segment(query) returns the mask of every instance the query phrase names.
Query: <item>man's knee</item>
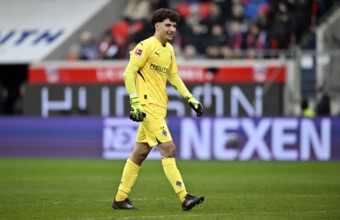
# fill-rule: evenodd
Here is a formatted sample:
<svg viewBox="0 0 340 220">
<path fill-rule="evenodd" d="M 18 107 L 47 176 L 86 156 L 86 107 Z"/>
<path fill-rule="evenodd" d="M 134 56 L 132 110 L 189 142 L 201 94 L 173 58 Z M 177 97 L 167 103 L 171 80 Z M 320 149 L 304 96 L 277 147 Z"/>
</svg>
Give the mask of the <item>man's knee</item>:
<svg viewBox="0 0 340 220">
<path fill-rule="evenodd" d="M 140 151 L 138 155 L 139 159 L 143 161 L 146 159 L 149 153 L 149 150 L 142 150 L 144 151 Z"/>
<path fill-rule="evenodd" d="M 139 152 L 133 152 L 130 156 L 131 161 L 132 161 L 136 164 L 140 166 L 145 159 L 146 159 L 147 155 L 147 154 Z"/>
<path fill-rule="evenodd" d="M 131 160 L 138 165 L 141 165 L 142 163 L 147 157 L 151 149 L 148 145 L 144 144 L 137 143 L 130 157 Z"/>
<path fill-rule="evenodd" d="M 174 158 L 176 155 L 176 148 L 173 144 L 173 146 L 169 147 L 168 154 L 167 158 Z"/>
<path fill-rule="evenodd" d="M 167 158 L 174 158 L 176 155 L 176 147 L 172 142 L 170 143 L 163 144 L 159 146 L 160 154 L 161 152 L 162 157 Z"/>
</svg>

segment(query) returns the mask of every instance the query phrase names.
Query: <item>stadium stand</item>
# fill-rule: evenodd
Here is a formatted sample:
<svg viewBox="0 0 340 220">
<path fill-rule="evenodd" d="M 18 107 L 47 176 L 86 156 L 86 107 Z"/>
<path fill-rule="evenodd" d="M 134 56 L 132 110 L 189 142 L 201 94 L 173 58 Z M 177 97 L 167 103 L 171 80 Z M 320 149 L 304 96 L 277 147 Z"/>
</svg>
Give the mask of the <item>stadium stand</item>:
<svg viewBox="0 0 340 220">
<path fill-rule="evenodd" d="M 316 31 L 319 27 L 323 29 L 327 20 L 338 7 L 340 0 L 329 0 L 325 1 L 315 0 L 282 0 L 278 1 L 268 0 L 184 0 L 170 1 L 148 0 L 130 0 L 120 15 L 120 19 L 112 24 L 104 35 L 107 40 L 97 39 L 98 53 L 101 54 L 94 59 L 127 59 L 129 51 L 140 41 L 153 33 L 150 24 L 150 16 L 153 10 L 162 7 L 169 7 L 177 10 L 181 15 L 182 19 L 178 26 L 177 38 L 173 44 L 176 50 L 179 60 L 202 59 L 225 59 L 229 60 L 242 59 L 276 59 L 281 57 L 305 60 L 299 51 L 314 51 L 313 59 L 319 59 L 319 50 L 316 43 Z M 312 68 L 301 66 L 301 91 L 301 96 L 310 98 L 313 104 L 316 100 L 316 87 L 323 86 L 329 90 L 336 106 L 338 101 L 339 87 L 333 83 L 339 81 L 338 74 L 335 74 L 338 62 L 332 60 L 332 67 L 318 67 L 318 74 L 313 74 L 316 70 Z M 326 41 L 334 44 L 335 40 L 330 40 L 332 34 L 328 34 Z M 337 29 L 329 24 L 328 30 L 335 33 Z M 328 49 L 339 48 L 336 44 L 334 48 L 328 45 Z M 330 76 L 324 80 L 320 75 Z M 340 107 L 334 107 L 336 112 L 340 111 Z M 81 55 L 78 59 L 85 59 Z M 103 45 L 103 41 L 108 43 Z"/>
<path fill-rule="evenodd" d="M 0 64 L 0 72 L 11 73 L 0 77 L 0 106 L 8 106 L 8 91 L 20 101 L 21 87 L 26 78 L 27 69 L 34 64 L 45 61 L 60 62 L 67 64 L 87 65 L 83 61 L 92 61 L 101 62 L 105 60 L 123 62 L 127 60 L 129 51 L 139 41 L 153 34 L 150 22 L 151 11 L 161 7 L 168 7 L 178 10 L 182 17 L 177 37 L 173 43 L 179 63 L 200 59 L 207 63 L 218 59 L 222 61 L 273 60 L 279 63 L 294 60 L 296 67 L 287 67 L 288 70 L 298 71 L 299 75 L 287 77 L 288 99 L 299 106 L 301 97 L 307 97 L 315 101 L 315 89 L 322 85 L 330 95 L 334 114 L 340 114 L 339 98 L 340 90 L 337 83 L 340 79 L 337 73 L 339 62 L 338 43 L 339 6 L 339 0 L 282 0 L 278 1 L 268 0 L 177 0 L 171 1 L 163 0 L 109 0 L 87 1 L 75 0 L 70 2 L 46 0 L 43 4 L 38 0 L 3 1 L 0 10 Z M 13 102 L 11 108 L 0 108 L 1 112 L 21 112 L 14 109 Z M 295 110 L 284 110 L 289 115 L 294 115 Z M 16 14 L 20 14 L 26 18 L 18 20 Z"/>
<path fill-rule="evenodd" d="M 152 11 L 161 7 L 171 7 L 180 13 L 182 18 L 179 27 L 178 35 L 174 44 L 178 54 L 183 57 L 185 48 L 192 48 L 196 54 L 190 58 L 224 58 L 228 59 L 259 58 L 277 58 L 279 55 L 278 51 L 291 50 L 297 47 L 304 48 L 310 42 L 305 42 L 303 38 L 311 28 L 318 24 L 319 20 L 338 1 L 322 1 L 310 0 L 298 1 L 284 0 L 280 1 L 260 0 L 235 0 L 171 1 L 145 0 L 130 0 L 120 14 L 120 19 L 112 24 L 104 34 L 102 38 L 97 39 L 97 46 L 103 50 L 109 50 L 110 46 L 103 46 L 100 42 L 104 41 L 109 43 L 104 45 L 113 45 L 115 54 L 104 56 L 97 55 L 94 59 L 127 59 L 127 52 L 140 40 L 152 34 L 149 21 Z M 89 59 L 80 54 L 79 59 Z M 96 51 L 99 55 L 100 49 Z M 260 53 L 253 51 L 262 51 Z"/>
</svg>

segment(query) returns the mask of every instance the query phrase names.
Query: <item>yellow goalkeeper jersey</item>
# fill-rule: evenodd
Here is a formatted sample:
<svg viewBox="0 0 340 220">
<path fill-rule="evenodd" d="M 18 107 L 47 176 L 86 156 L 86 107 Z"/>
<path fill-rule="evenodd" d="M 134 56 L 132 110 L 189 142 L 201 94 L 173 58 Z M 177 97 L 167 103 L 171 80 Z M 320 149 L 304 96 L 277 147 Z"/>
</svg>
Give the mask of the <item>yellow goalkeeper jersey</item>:
<svg viewBox="0 0 340 220">
<path fill-rule="evenodd" d="M 174 50 L 171 44 L 167 42 L 164 47 L 159 40 L 153 36 L 145 40 L 140 42 L 130 53 L 130 63 L 139 67 L 136 78 L 136 91 L 138 96 L 142 104 L 154 103 L 165 108 L 168 102 L 168 97 L 166 91 L 166 84 L 167 76 L 173 74 L 178 74 L 178 69 Z"/>
</svg>

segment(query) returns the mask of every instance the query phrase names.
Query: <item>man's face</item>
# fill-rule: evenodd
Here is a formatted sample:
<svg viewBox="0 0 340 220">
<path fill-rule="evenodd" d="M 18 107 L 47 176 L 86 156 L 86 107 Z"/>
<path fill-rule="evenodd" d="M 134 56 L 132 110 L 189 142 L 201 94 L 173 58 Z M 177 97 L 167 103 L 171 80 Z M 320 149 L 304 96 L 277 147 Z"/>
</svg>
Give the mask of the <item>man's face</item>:
<svg viewBox="0 0 340 220">
<path fill-rule="evenodd" d="M 169 41 L 173 40 L 174 37 L 176 33 L 176 29 L 177 25 L 176 23 L 171 21 L 168 18 L 163 21 L 164 22 L 159 22 L 155 24 L 157 34 L 161 39 L 165 41 Z"/>
</svg>

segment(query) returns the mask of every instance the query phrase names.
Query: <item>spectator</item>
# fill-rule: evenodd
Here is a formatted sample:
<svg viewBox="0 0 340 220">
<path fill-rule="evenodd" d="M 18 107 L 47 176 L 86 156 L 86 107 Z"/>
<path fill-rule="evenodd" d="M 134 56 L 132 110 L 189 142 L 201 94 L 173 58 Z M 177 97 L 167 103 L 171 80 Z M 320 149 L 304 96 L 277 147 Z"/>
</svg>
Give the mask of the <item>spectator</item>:
<svg viewBox="0 0 340 220">
<path fill-rule="evenodd" d="M 154 30 L 151 23 L 152 13 L 149 13 L 147 17 L 142 19 L 135 24 L 135 29 L 132 33 L 131 32 L 130 43 L 133 42 L 137 43 L 145 39 L 153 34 Z"/>
<path fill-rule="evenodd" d="M 113 42 L 118 46 L 119 54 L 118 58 L 126 58 L 126 56 L 125 52 L 127 49 L 128 45 L 133 37 L 140 32 L 143 28 L 143 22 L 139 20 L 134 21 L 127 17 L 126 17 L 121 20 L 113 24 L 111 28 L 111 37 Z"/>
<path fill-rule="evenodd" d="M 130 27 L 130 19 L 126 17 L 123 18 L 112 25 L 110 32 L 112 40 L 116 43 L 120 51 L 124 51 L 129 37 Z M 120 56 L 122 57 L 121 53 Z"/>
<path fill-rule="evenodd" d="M 106 35 L 100 40 L 98 44 L 99 54 L 99 58 L 102 59 L 118 59 L 120 54 L 119 53 L 119 48 L 117 44 L 115 42 L 110 36 L 111 35 Z"/>
<path fill-rule="evenodd" d="M 278 4 L 277 11 L 274 12 L 269 19 L 270 22 L 269 27 L 268 33 L 269 47 L 270 49 L 274 49 L 274 53 L 271 54 L 271 56 L 278 56 L 275 52 L 276 49 L 288 49 L 290 45 L 291 40 L 292 28 L 291 30 L 292 24 L 291 16 L 288 11 L 287 6 L 284 2 L 280 1 Z"/>
<path fill-rule="evenodd" d="M 182 49 L 179 47 L 174 45 L 175 53 L 178 54 L 177 59 L 178 62 L 181 61 L 183 62 L 194 59 L 199 57 L 196 49 L 193 45 L 189 44 Z"/>
<path fill-rule="evenodd" d="M 228 33 L 229 33 L 228 42 L 229 47 L 233 50 L 234 58 L 240 58 L 242 55 L 242 50 L 241 52 L 243 41 L 243 33 L 241 29 L 241 25 L 239 21 L 237 20 L 233 20 L 230 24 L 229 30 Z"/>
<path fill-rule="evenodd" d="M 91 32 L 89 31 L 84 31 L 81 36 L 80 55 L 80 59 L 85 60 L 94 60 L 98 58 L 98 49 L 97 44 Z"/>
<path fill-rule="evenodd" d="M 220 24 L 216 24 L 212 26 L 212 32 L 210 37 L 209 38 L 208 44 L 206 48 L 206 52 L 207 58 L 223 58 L 222 48 L 224 47 L 228 47 L 228 42 L 227 33 L 224 31 L 223 26 L 220 25 Z"/>
<path fill-rule="evenodd" d="M 263 6 L 267 5 L 267 0 L 248 0 L 248 3 L 246 4 L 245 11 L 245 15 L 249 20 L 254 21 L 256 19 L 259 8 Z"/>
<path fill-rule="evenodd" d="M 251 23 L 249 28 L 245 35 L 245 39 L 243 42 L 243 48 L 247 50 L 247 58 L 255 58 L 257 55 L 256 51 L 265 49 L 266 43 L 266 32 L 260 30 L 257 25 L 256 23 Z"/>
<path fill-rule="evenodd" d="M 288 7 L 289 7 L 291 11 L 291 15 L 292 19 L 294 22 L 292 22 L 292 30 L 294 34 L 296 43 L 300 43 L 301 38 L 303 33 L 305 33 L 311 23 L 311 16 L 312 0 L 303 0 L 295 1 L 289 0 L 288 3 Z"/>
<path fill-rule="evenodd" d="M 192 45 L 188 45 L 184 48 L 183 55 L 184 59 L 189 60 L 194 58 L 197 57 L 197 52 L 196 48 Z"/>
<path fill-rule="evenodd" d="M 205 26 L 201 24 L 194 24 L 191 30 L 192 30 L 191 34 L 189 36 L 189 42 L 190 42 L 194 45 L 198 52 L 198 53 L 202 55 L 205 54 L 206 46 L 206 40 L 208 35 L 206 26 Z"/>
<path fill-rule="evenodd" d="M 210 12 L 208 16 L 205 20 L 205 22 L 208 28 L 208 31 L 211 32 L 212 30 L 212 28 L 215 24 L 223 26 L 226 22 L 226 18 L 222 15 L 221 10 L 221 9 L 218 4 L 212 3 L 210 5 Z"/>
<path fill-rule="evenodd" d="M 80 58 L 80 48 L 78 44 L 76 44 L 72 45 L 69 49 L 68 55 L 67 56 L 67 60 L 72 62 L 73 61 L 79 60 Z"/>
<path fill-rule="evenodd" d="M 241 24 L 245 22 L 244 7 L 244 6 L 241 2 L 240 0 L 234 0 L 232 5 L 231 14 L 231 20 L 235 20 L 240 22 Z"/>
<path fill-rule="evenodd" d="M 315 117 L 315 111 L 311 108 L 309 106 L 308 100 L 304 98 L 303 99 L 301 103 L 301 116 L 304 117 Z"/>
<path fill-rule="evenodd" d="M 329 96 L 326 91 L 325 91 L 323 87 L 321 87 L 317 89 L 316 100 L 316 112 L 317 116 L 329 116 L 331 112 L 330 111 L 330 100 Z"/>
<path fill-rule="evenodd" d="M 212 3 L 214 3 L 220 8 L 221 16 L 224 21 L 224 22 L 230 19 L 231 17 L 232 0 L 211 0 Z"/>
<path fill-rule="evenodd" d="M 259 28 L 260 29 L 267 32 L 268 30 L 268 18 L 269 6 L 267 5 L 264 5 L 260 6 L 257 13 L 257 17 L 255 18 L 255 22 L 256 24 Z"/>
<path fill-rule="evenodd" d="M 193 5 L 190 7 L 190 11 L 189 15 L 185 18 L 185 23 L 182 28 L 184 30 L 181 40 L 182 38 L 182 48 L 183 48 L 188 44 L 192 44 L 196 49 L 198 54 L 201 55 L 205 55 L 206 44 L 206 40 L 208 36 L 208 31 L 207 27 L 202 20 L 203 20 L 198 8 L 197 5 Z"/>
</svg>

